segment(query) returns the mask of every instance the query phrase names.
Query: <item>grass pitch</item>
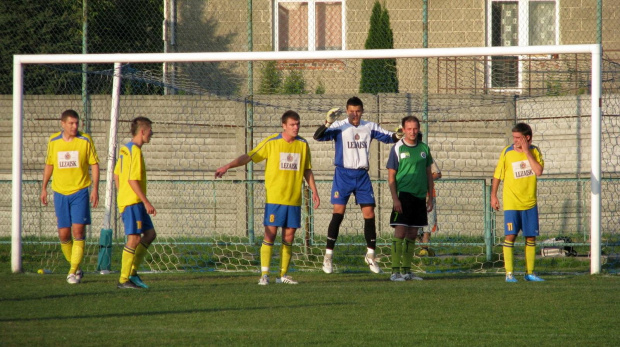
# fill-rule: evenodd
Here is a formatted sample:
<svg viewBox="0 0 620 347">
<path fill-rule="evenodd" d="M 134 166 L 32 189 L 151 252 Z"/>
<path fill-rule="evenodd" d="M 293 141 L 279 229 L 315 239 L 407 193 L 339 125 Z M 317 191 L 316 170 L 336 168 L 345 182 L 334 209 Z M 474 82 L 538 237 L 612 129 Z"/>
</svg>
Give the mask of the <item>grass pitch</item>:
<svg viewBox="0 0 620 347">
<path fill-rule="evenodd" d="M 317 345 L 340 346 L 363 345 L 392 346 L 408 345 L 429 346 L 616 346 L 620 340 L 620 275 L 547 275 L 543 283 L 524 282 L 521 275 L 517 284 L 507 284 L 501 275 L 423 275 L 424 281 L 390 282 L 387 274 L 353 273 L 332 274 L 292 272 L 299 285 L 274 284 L 257 286 L 258 274 L 240 273 L 203 273 L 143 274 L 142 279 L 152 287 L 147 290 L 116 290 L 117 274 L 106 275 L 88 274 L 81 285 L 67 285 L 64 275 L 13 274 L 0 272 L 0 346 L 44 345 L 167 346 L 206 345 L 210 346 Z"/>
</svg>

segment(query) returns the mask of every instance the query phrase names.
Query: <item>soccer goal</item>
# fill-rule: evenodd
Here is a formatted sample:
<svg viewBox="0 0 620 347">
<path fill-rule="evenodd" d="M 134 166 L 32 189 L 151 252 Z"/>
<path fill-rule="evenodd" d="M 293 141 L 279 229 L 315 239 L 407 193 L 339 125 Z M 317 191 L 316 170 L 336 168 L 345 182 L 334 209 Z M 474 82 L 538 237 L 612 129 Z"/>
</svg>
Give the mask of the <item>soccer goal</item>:
<svg viewBox="0 0 620 347">
<path fill-rule="evenodd" d="M 39 267 L 63 272 L 66 265 L 58 244 L 53 207 L 44 207 L 39 201 L 47 135 L 58 130 L 60 112 L 71 107 L 81 115 L 81 129 L 93 137 L 101 163 L 100 207 L 93 209 L 93 223 L 87 233 L 84 269 L 92 272 L 111 267 L 100 260 L 107 251 L 112 270 L 117 270 L 125 234 L 115 204 L 112 170 L 118 145 L 129 141 L 129 123 L 135 116 L 146 116 L 154 121 L 152 142 L 143 148 L 148 173 L 148 195 L 159 212 L 153 219 L 158 236 L 144 263 L 153 271 L 258 271 L 264 199 L 262 163 L 232 170 L 222 179 L 214 180 L 214 170 L 252 148 L 266 136 L 281 131 L 279 117 L 290 108 L 301 114 L 301 135 L 309 141 L 322 206 L 313 210 L 309 190 L 304 193 L 302 228 L 297 231 L 294 247 L 293 270 L 320 271 L 332 208 L 330 198 L 334 151 L 332 144 L 314 141 L 312 135 L 331 107 L 343 107 L 348 98 L 357 94 L 364 102 L 364 118 L 391 130 L 396 128 L 403 116 L 416 115 L 422 120 L 423 135 L 444 175 L 437 183 L 436 227 L 427 245 L 434 250 L 435 257 L 416 256 L 414 265 L 417 272 L 502 272 L 502 213 L 495 213 L 489 206 L 490 180 L 501 149 L 511 143 L 510 129 L 519 120 L 533 126 L 535 143 L 542 149 L 546 170 L 539 182 L 541 240 L 564 237 L 577 256 L 561 258 L 538 255 L 537 272 L 585 272 L 616 271 L 620 238 L 617 220 L 620 170 L 618 65 L 603 59 L 600 45 L 284 52 L 46 55 L 19 55 L 14 57 L 12 176 L 12 199 L 11 257 L 13 272 L 33 271 Z M 370 172 L 377 202 L 378 260 L 382 267 L 388 268 L 392 233 L 388 221 L 392 205 L 385 166 L 390 144 L 372 143 Z M 364 268 L 363 218 L 353 199 L 349 203 L 334 256 L 335 271 L 357 271 Z M 516 251 L 516 268 L 525 260 Z"/>
</svg>

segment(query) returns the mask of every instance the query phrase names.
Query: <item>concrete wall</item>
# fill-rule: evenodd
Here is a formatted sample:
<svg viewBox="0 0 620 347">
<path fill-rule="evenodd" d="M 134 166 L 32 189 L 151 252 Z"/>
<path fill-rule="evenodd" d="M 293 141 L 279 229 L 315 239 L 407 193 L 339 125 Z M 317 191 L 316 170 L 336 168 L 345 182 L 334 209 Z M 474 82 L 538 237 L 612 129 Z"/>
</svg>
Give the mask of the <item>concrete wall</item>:
<svg viewBox="0 0 620 347">
<path fill-rule="evenodd" d="M 261 183 L 250 187 L 241 182 L 249 173 L 243 168 L 231 170 L 224 180 L 212 181 L 215 169 L 243 153 L 267 135 L 280 131 L 279 117 L 287 108 L 298 110 L 302 117 L 302 136 L 308 139 L 312 150 L 314 170 L 323 204 L 314 214 L 314 231 L 323 236 L 331 215 L 329 200 L 333 170 L 333 144 L 313 141 L 312 135 L 323 119 L 323 112 L 333 106 L 343 106 L 349 95 L 326 95 L 321 100 L 308 96 L 255 96 L 253 138 L 246 143 L 246 104 L 237 100 L 198 96 L 126 96 L 122 98 L 119 131 L 119 144 L 128 141 L 128 121 L 137 116 L 147 116 L 155 122 L 153 142 L 143 147 L 149 174 L 149 194 L 158 210 L 157 226 L 161 236 L 245 235 L 249 226 L 246 219 L 246 194 L 251 188 L 255 197 L 254 216 L 255 231 L 261 233 L 264 196 Z M 534 127 L 534 143 L 542 149 L 546 165 L 544 178 L 590 178 L 590 106 L 588 97 L 560 97 L 537 99 L 501 99 L 496 96 L 460 97 L 452 95 L 432 95 L 429 101 L 431 112 L 428 119 L 430 147 L 443 172 L 444 179 L 438 182 L 438 209 L 443 232 L 461 235 L 481 235 L 484 226 L 485 180 L 491 178 L 500 150 L 511 142 L 510 129 L 515 120 L 528 122 Z M 24 152 L 24 228 L 34 234 L 54 235 L 54 208 L 41 206 L 38 200 L 47 136 L 58 129 L 59 113 L 70 107 L 81 110 L 80 96 L 27 96 L 25 101 Z M 587 183 L 557 180 L 541 183 L 540 195 L 543 231 L 551 233 L 587 230 L 589 192 Z M 365 105 L 365 119 L 377 122 L 391 131 L 403 116 L 417 113 L 421 95 L 362 95 Z M 7 155 L 0 158 L 0 220 L 5 227 L 0 236 L 9 236 L 10 210 L 10 189 L 12 113 L 10 96 L 0 96 L 0 141 Z M 380 232 L 391 232 L 387 225 L 391 204 L 387 187 L 385 164 L 390 145 L 374 142 L 372 148 L 370 173 L 376 184 L 378 227 Z M 110 96 L 93 96 L 91 130 L 101 162 L 105 163 L 108 141 Z M 618 177 L 618 125 L 615 117 L 606 117 L 603 123 L 604 172 L 608 178 Z M 618 208 L 615 193 L 618 187 L 617 181 L 609 181 L 604 196 L 604 213 L 611 224 Z M 362 226 L 358 208 L 351 203 L 342 235 L 359 233 Z M 604 115 L 620 114 L 620 97 L 607 95 L 604 104 Z M 103 207 L 93 210 L 93 225 L 97 231 L 103 219 Z M 254 166 L 254 179 L 263 179 L 262 163 Z M 103 206 L 105 183 L 101 183 L 100 197 Z M 102 163 L 102 180 L 106 177 L 106 165 Z"/>
</svg>

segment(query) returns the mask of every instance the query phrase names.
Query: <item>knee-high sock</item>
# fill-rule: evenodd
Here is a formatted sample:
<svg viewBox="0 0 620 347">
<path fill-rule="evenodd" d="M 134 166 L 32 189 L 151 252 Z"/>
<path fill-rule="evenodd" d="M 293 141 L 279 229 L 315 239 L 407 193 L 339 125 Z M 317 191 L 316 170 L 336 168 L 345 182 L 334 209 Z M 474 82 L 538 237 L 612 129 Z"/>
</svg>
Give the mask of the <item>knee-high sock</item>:
<svg viewBox="0 0 620 347">
<path fill-rule="evenodd" d="M 263 241 L 262 244 L 260 251 L 261 265 L 261 275 L 267 275 L 269 272 L 270 264 L 273 248 L 273 243 L 268 243 L 270 242 Z"/>
<path fill-rule="evenodd" d="M 375 218 L 373 217 L 374 218 L 364 219 L 364 233 L 365 239 L 367 243 L 367 248 L 375 250 L 376 246 L 376 231 Z"/>
<path fill-rule="evenodd" d="M 73 240 L 69 239 L 71 240 L 64 242 L 61 241 L 61 249 L 64 256 L 67 261 L 67 262 L 71 263 L 72 251 L 73 244 Z"/>
<path fill-rule="evenodd" d="M 401 272 L 404 273 L 410 272 L 411 268 L 411 264 L 413 259 L 415 244 L 415 239 L 408 239 L 406 238 L 404 243 L 403 250 L 402 261 L 402 265 Z"/>
<path fill-rule="evenodd" d="M 75 274 L 77 270 L 78 270 L 83 259 L 85 243 L 85 239 L 74 239 L 71 256 L 71 262 L 70 260 L 71 266 L 69 272 L 71 274 Z"/>
<path fill-rule="evenodd" d="M 403 239 L 394 237 L 392 240 L 391 254 L 392 258 L 392 273 L 395 273 L 400 271 L 401 265 L 401 260 L 403 244 Z"/>
<path fill-rule="evenodd" d="M 126 283 L 129 279 L 131 269 L 134 261 L 135 255 L 135 249 L 125 246 L 123 250 L 121 264 L 121 269 L 119 283 Z"/>
<path fill-rule="evenodd" d="M 130 276 L 135 276 L 141 264 L 145 257 L 148 252 L 148 246 L 143 244 L 144 243 L 139 243 L 137 247 L 136 247 L 134 259 L 130 273 Z"/>
<path fill-rule="evenodd" d="M 339 229 L 344 217 L 344 214 L 333 213 L 332 218 L 328 227 L 328 231 L 326 248 L 333 250 L 339 234 Z"/>
<path fill-rule="evenodd" d="M 512 242 L 505 240 L 503 246 L 504 261 L 505 265 L 505 269 L 507 273 L 512 273 L 514 264 L 513 262 L 514 246 L 514 242 Z"/>
<path fill-rule="evenodd" d="M 292 244 L 283 241 L 281 247 L 281 266 L 280 277 L 284 276 L 287 273 L 292 255 Z"/>
<path fill-rule="evenodd" d="M 526 270 L 526 274 L 532 274 L 534 271 L 535 264 L 536 248 L 536 242 L 534 241 L 527 241 L 526 239 L 525 250 Z"/>
</svg>

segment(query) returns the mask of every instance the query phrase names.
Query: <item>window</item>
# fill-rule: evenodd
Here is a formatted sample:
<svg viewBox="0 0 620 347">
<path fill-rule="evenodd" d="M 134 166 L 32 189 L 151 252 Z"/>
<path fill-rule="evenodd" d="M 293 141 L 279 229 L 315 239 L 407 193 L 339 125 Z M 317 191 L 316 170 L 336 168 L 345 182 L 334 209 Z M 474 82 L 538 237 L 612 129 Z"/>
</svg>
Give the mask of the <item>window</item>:
<svg viewBox="0 0 620 347">
<path fill-rule="evenodd" d="M 554 45 L 559 43 L 558 12 L 557 0 L 492 0 L 488 2 L 490 17 L 487 22 L 488 41 L 491 46 L 501 46 Z M 491 69 L 490 84 L 492 88 L 516 88 L 520 87 L 521 69 L 518 56 L 510 57 L 491 57 Z"/>
<path fill-rule="evenodd" d="M 341 50 L 345 48 L 344 23 L 344 0 L 334 1 L 310 0 L 304 1 L 274 0 L 275 13 L 274 39 L 276 51 Z"/>
</svg>

